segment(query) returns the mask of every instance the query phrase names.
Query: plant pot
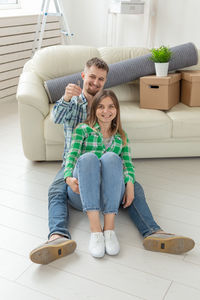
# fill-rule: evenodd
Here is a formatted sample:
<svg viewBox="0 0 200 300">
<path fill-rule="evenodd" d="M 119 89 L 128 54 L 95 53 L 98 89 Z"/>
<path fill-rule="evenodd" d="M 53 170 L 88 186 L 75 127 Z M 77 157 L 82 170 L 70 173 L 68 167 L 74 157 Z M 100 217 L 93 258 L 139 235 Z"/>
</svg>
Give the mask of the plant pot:
<svg viewBox="0 0 200 300">
<path fill-rule="evenodd" d="M 168 75 L 169 62 L 165 63 L 155 63 L 156 76 L 163 77 Z"/>
</svg>

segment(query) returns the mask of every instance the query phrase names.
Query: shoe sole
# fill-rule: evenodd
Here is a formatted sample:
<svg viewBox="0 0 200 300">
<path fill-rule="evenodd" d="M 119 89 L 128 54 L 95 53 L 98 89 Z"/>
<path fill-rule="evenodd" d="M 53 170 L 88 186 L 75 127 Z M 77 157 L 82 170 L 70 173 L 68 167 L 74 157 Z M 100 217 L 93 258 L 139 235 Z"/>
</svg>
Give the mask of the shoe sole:
<svg viewBox="0 0 200 300">
<path fill-rule="evenodd" d="M 76 242 L 72 240 L 70 240 L 65 242 L 64 242 L 57 245 L 45 245 L 40 248 L 33 250 L 30 254 L 30 258 L 32 262 L 39 264 L 44 264 L 42 265 L 48 264 L 53 261 L 57 259 L 68 255 L 72 253 L 73 253 L 76 248 Z"/>
<path fill-rule="evenodd" d="M 146 250 L 160 252 L 174 254 L 179 254 L 184 253 L 190 250 L 194 247 L 195 244 L 193 240 L 189 238 L 183 237 L 178 237 L 164 238 L 148 237 L 146 238 L 145 238 L 143 243 L 144 247 Z"/>
<path fill-rule="evenodd" d="M 113 252 L 105 251 L 106 254 L 111 256 L 115 256 L 119 254 L 120 250 L 117 252 Z"/>
</svg>

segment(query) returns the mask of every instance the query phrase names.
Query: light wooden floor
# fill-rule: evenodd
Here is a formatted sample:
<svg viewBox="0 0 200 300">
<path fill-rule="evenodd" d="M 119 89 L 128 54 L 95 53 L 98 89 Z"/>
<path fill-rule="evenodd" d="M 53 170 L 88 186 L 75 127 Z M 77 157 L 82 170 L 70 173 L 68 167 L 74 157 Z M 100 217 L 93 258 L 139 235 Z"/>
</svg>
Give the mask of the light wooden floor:
<svg viewBox="0 0 200 300">
<path fill-rule="evenodd" d="M 2 104 L 0 106 L 0 299 L 5 300 L 15 299 L 24 300 L 30 299 L 39 300 L 55 299 L 72 300 L 130 300 L 142 299 L 149 300 L 200 300 L 200 158 L 162 159 L 135 160 L 137 179 L 144 187 L 150 208 L 159 224 L 167 231 L 192 237 L 196 243 L 196 247 L 190 252 L 184 255 L 173 255 L 150 252 L 143 249 L 141 236 L 133 225 L 124 211 L 120 211 L 116 221 L 116 229 L 121 245 L 121 253 L 115 257 L 106 256 L 102 259 L 93 259 L 88 252 L 89 229 L 86 216 L 79 212 L 71 209 L 70 229 L 72 236 L 78 243 L 76 253 L 45 266 L 40 266 L 32 263 L 29 259 L 29 252 L 39 244 L 46 240 L 48 232 L 47 203 L 48 205 L 47 192 L 48 188 L 60 166 L 60 162 L 52 162 L 32 163 L 24 157 L 21 144 L 16 103 Z"/>
</svg>

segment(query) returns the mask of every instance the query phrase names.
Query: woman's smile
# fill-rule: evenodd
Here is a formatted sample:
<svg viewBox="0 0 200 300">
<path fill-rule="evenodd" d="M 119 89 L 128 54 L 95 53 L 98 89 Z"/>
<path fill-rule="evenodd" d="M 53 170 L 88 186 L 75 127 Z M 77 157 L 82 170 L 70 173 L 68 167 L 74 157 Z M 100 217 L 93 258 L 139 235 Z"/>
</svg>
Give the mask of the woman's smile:
<svg viewBox="0 0 200 300">
<path fill-rule="evenodd" d="M 96 111 L 96 115 L 98 120 L 98 122 L 110 122 L 116 117 L 117 111 L 117 110 L 111 98 L 109 97 L 107 97 L 103 99 L 99 104 Z"/>
</svg>

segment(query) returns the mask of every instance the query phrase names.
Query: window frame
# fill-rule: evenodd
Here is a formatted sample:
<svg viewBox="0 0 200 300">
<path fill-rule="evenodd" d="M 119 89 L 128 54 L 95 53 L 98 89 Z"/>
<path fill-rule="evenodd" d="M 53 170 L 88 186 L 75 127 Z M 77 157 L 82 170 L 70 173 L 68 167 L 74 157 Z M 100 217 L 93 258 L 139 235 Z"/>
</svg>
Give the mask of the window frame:
<svg viewBox="0 0 200 300">
<path fill-rule="evenodd" d="M 9 9 L 16 9 L 21 8 L 21 1 L 19 0 L 15 0 L 16 3 L 12 3 L 4 4 L 0 3 L 0 10 Z"/>
</svg>

